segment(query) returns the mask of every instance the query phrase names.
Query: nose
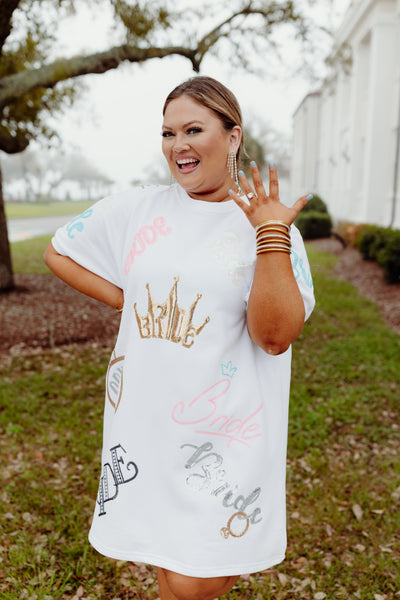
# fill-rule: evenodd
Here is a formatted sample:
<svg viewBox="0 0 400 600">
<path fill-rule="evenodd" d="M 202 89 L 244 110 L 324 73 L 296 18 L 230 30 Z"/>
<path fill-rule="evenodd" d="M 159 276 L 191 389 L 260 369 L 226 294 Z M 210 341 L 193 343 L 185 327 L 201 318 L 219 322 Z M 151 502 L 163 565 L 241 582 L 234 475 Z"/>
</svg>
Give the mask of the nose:
<svg viewBox="0 0 400 600">
<path fill-rule="evenodd" d="M 174 142 L 173 149 L 175 153 L 180 153 L 184 151 L 187 151 L 190 147 L 189 143 L 188 143 L 183 134 L 178 133 L 175 137 Z"/>
</svg>

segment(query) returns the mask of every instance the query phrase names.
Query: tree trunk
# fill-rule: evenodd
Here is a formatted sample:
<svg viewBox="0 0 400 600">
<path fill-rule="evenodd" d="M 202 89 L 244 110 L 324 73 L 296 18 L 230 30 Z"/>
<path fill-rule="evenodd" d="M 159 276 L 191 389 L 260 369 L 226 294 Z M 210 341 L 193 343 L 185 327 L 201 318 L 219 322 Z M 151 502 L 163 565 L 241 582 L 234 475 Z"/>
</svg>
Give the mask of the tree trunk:
<svg viewBox="0 0 400 600">
<path fill-rule="evenodd" d="M 3 192 L 1 168 L 0 169 L 0 293 L 13 288 L 14 284 L 12 267 L 10 247 L 8 239 L 7 221 L 6 218 L 3 196 Z"/>
</svg>

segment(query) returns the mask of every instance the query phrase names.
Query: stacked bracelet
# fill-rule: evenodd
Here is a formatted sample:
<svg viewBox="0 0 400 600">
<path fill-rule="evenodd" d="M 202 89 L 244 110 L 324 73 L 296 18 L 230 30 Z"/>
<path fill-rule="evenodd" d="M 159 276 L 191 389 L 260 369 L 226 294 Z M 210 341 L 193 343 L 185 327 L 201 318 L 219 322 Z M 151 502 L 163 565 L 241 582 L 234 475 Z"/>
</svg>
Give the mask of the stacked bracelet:
<svg viewBox="0 0 400 600">
<path fill-rule="evenodd" d="M 257 255 L 268 252 L 282 252 L 290 254 L 291 249 L 290 226 L 283 222 L 271 220 L 272 221 L 266 221 L 260 224 L 256 228 L 256 249 Z"/>
</svg>

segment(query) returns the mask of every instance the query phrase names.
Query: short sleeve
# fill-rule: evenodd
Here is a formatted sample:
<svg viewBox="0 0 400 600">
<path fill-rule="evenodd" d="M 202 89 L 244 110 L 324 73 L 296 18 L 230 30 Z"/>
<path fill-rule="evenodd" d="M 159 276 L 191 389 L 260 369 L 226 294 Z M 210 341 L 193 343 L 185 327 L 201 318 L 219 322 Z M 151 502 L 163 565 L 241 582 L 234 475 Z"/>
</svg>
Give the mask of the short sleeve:
<svg viewBox="0 0 400 600">
<path fill-rule="evenodd" d="M 123 274 L 120 267 L 121 263 L 119 256 L 121 251 L 119 247 L 123 234 L 124 211 L 121 202 L 117 202 L 114 197 L 108 197 L 96 203 L 62 227 L 57 230 L 52 240 L 52 245 L 59 254 L 67 256 L 90 271 L 119 287 L 123 288 Z"/>
<path fill-rule="evenodd" d="M 302 296 L 305 308 L 305 320 L 307 320 L 314 309 L 315 303 L 313 281 L 309 263 L 302 237 L 296 226 L 292 225 L 291 230 L 291 239 L 292 243 L 291 256 L 292 267 L 300 292 Z"/>
</svg>

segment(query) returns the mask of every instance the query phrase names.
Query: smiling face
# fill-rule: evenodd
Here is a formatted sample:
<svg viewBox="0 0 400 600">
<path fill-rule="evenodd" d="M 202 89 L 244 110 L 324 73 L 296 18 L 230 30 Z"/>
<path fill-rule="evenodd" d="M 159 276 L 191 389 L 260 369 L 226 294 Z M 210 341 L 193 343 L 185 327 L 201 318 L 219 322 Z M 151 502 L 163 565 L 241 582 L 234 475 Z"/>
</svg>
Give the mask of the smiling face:
<svg viewBox="0 0 400 600">
<path fill-rule="evenodd" d="M 165 111 L 162 132 L 162 150 L 173 176 L 192 198 L 210 201 L 222 201 L 228 199 L 228 190 L 234 186 L 227 168 L 227 159 L 230 150 L 237 151 L 241 137 L 241 130 L 239 126 L 235 126 L 232 130 L 226 131 L 219 117 L 213 112 L 188 96 L 183 95 L 169 102 Z"/>
</svg>

